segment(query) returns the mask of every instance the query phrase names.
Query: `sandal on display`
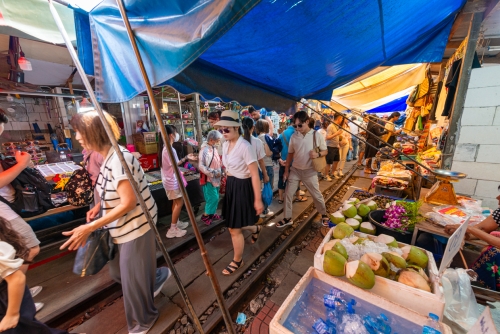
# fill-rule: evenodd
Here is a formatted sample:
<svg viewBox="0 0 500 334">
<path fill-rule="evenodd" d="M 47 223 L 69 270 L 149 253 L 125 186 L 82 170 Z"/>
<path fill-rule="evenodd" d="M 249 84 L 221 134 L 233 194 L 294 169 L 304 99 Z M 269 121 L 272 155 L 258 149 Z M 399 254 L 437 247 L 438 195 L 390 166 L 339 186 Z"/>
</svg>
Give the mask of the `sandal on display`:
<svg viewBox="0 0 500 334">
<path fill-rule="evenodd" d="M 283 228 L 289 225 L 292 225 L 293 223 L 292 219 L 291 218 L 287 219 L 288 218 L 283 218 L 282 220 L 277 223 L 276 224 L 275 226 L 279 228 Z"/>
<path fill-rule="evenodd" d="M 231 275 L 243 265 L 243 260 L 242 260 L 238 262 L 234 260 L 222 271 L 223 276 L 224 275 L 227 276 Z M 231 265 L 234 263 L 236 265 Z"/>
<path fill-rule="evenodd" d="M 262 226 L 258 225 L 257 224 L 257 229 L 255 233 L 252 233 L 251 240 L 252 238 L 252 244 L 256 243 L 259 237 L 259 235 L 262 229 Z"/>
</svg>

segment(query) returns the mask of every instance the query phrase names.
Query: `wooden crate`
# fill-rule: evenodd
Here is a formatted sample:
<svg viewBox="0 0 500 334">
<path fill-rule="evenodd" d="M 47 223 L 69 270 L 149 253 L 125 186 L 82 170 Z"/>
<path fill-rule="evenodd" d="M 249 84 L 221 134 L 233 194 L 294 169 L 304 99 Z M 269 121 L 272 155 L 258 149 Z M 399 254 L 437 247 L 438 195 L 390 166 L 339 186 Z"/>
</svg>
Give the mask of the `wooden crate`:
<svg viewBox="0 0 500 334">
<path fill-rule="evenodd" d="M 157 143 L 152 143 L 136 142 L 135 145 L 139 153 L 144 154 L 153 154 L 158 152 L 158 147 Z"/>
</svg>

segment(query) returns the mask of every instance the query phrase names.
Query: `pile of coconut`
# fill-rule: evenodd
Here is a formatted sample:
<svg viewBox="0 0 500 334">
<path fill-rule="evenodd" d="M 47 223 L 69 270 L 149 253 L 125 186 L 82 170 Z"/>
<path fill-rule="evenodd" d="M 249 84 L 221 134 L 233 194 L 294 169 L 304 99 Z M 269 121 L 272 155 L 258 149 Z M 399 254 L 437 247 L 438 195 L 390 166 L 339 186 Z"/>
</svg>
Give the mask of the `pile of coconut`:
<svg viewBox="0 0 500 334">
<path fill-rule="evenodd" d="M 350 226 L 355 230 L 359 230 L 361 232 L 374 235 L 376 231 L 375 226 L 369 222 L 366 221 L 370 212 L 378 209 L 377 203 L 374 201 L 369 199 L 362 201 L 356 198 L 352 198 L 344 202 L 343 206 L 336 212 L 330 215 L 330 219 L 332 223 L 337 224 L 344 222 Z"/>
<path fill-rule="evenodd" d="M 334 229 L 332 234 L 333 238 L 325 244 L 322 250 L 324 254 L 323 268 L 324 272 L 333 276 L 345 276 L 352 284 L 365 289 L 371 289 L 375 283 L 375 275 L 396 281 L 409 286 L 431 292 L 430 281 L 425 271 L 428 264 L 428 258 L 425 252 L 416 247 L 409 245 L 399 248 L 397 241 L 391 236 L 383 234 L 375 237 L 370 237 L 365 234 L 353 235 L 354 229 L 346 223 L 339 223 Z"/>
</svg>

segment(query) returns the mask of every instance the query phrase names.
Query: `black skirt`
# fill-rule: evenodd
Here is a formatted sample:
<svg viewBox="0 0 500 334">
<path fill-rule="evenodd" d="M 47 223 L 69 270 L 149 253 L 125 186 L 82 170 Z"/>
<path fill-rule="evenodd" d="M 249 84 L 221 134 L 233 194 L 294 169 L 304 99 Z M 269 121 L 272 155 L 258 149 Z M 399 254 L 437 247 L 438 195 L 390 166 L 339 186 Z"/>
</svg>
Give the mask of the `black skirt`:
<svg viewBox="0 0 500 334">
<path fill-rule="evenodd" d="M 253 226 L 257 222 L 259 218 L 256 214 L 254 206 L 254 195 L 251 178 L 244 179 L 240 179 L 233 176 L 228 176 L 226 183 L 226 191 L 222 208 L 222 215 L 226 222 L 226 226 L 229 228 L 241 228 L 247 226 Z"/>
<path fill-rule="evenodd" d="M 365 149 L 365 153 L 364 158 L 368 159 L 369 158 L 373 158 L 377 154 L 378 150 L 371 146 L 367 144 Z M 369 138 L 366 142 L 378 148 L 379 146 L 379 141 L 375 139 L 371 138 Z"/>
</svg>

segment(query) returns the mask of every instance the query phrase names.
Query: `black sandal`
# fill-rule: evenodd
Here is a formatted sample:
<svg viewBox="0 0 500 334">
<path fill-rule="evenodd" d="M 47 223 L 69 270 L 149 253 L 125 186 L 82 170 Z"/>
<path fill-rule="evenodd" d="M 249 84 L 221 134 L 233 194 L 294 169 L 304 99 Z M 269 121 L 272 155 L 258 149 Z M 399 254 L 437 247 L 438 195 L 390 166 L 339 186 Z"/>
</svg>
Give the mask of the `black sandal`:
<svg viewBox="0 0 500 334">
<path fill-rule="evenodd" d="M 282 200 L 278 200 L 279 205 L 280 204 L 283 204 L 285 202 Z"/>
<path fill-rule="evenodd" d="M 307 197 L 303 196 L 301 196 L 296 198 L 295 197 L 294 202 L 303 202 L 307 201 Z"/>
<path fill-rule="evenodd" d="M 234 260 L 233 260 L 222 272 L 223 275 L 227 276 L 231 275 L 243 265 L 243 260 L 242 260 L 238 262 Z M 231 265 L 231 263 L 233 263 L 237 265 L 235 266 Z M 225 273 L 224 270 L 227 272 L 229 273 Z"/>
<path fill-rule="evenodd" d="M 292 219 L 283 218 L 282 220 L 277 223 L 276 224 L 275 226 L 279 228 L 283 228 L 289 225 L 292 225 L 293 223 Z"/>
<path fill-rule="evenodd" d="M 257 230 L 254 234 L 253 232 L 251 238 L 252 240 L 252 244 L 256 243 L 259 237 L 259 235 L 262 229 L 262 226 L 258 225 L 256 226 L 257 228 Z"/>
</svg>

